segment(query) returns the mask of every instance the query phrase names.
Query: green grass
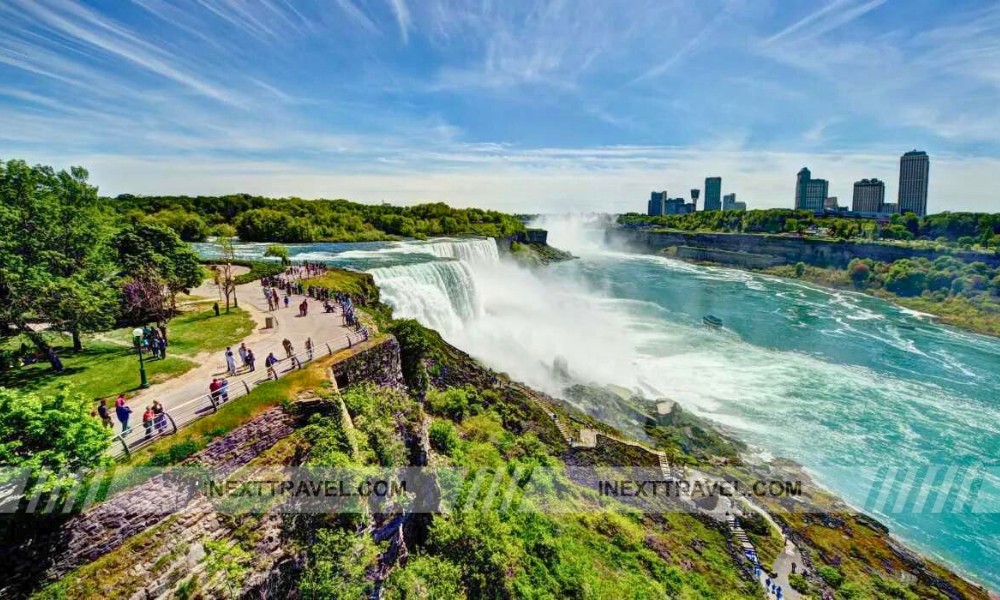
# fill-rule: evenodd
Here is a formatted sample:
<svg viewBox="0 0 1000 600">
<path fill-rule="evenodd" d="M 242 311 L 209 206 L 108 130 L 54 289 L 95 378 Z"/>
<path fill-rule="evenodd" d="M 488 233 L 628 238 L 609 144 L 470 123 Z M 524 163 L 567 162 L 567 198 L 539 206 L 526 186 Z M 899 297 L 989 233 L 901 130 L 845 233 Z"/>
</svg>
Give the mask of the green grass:
<svg viewBox="0 0 1000 600">
<path fill-rule="evenodd" d="M 81 352 L 73 352 L 67 338 L 64 346 L 57 349 L 65 368 L 63 372 L 57 373 L 52 370 L 48 362 L 44 361 L 5 372 L 0 372 L 0 386 L 34 391 L 44 395 L 53 393 L 61 385 L 70 384 L 75 391 L 96 399 L 139 389 L 139 369 L 137 357 L 130 348 L 110 342 L 87 340 Z M 165 360 L 146 360 L 146 372 L 150 383 L 156 383 L 181 374 L 194 367 L 195 363 L 186 358 L 168 356 Z"/>
<path fill-rule="evenodd" d="M 139 385 L 139 368 L 137 356 L 131 346 L 131 328 L 123 328 L 101 334 L 85 336 L 82 352 L 73 352 L 69 337 L 61 334 L 47 334 L 48 341 L 56 348 L 66 370 L 60 373 L 54 372 L 46 361 L 0 373 L 0 386 L 34 391 L 44 394 L 52 393 L 61 385 L 68 384 L 87 397 L 100 398 L 137 390 Z M 157 383 L 177 376 L 197 366 L 189 357 L 204 351 L 215 351 L 238 342 L 253 330 L 254 324 L 249 314 L 240 309 L 214 318 L 213 310 L 194 310 L 176 317 L 168 324 L 168 347 L 166 359 L 146 360 L 145 366 L 149 383 Z M 17 348 L 26 339 L 16 336 L 5 341 L 4 348 Z"/>
<path fill-rule="evenodd" d="M 324 275 L 304 280 L 305 285 L 319 286 L 350 295 L 356 302 L 361 301 L 365 306 L 378 301 L 378 291 L 370 274 L 338 269 L 332 269 Z"/>
</svg>

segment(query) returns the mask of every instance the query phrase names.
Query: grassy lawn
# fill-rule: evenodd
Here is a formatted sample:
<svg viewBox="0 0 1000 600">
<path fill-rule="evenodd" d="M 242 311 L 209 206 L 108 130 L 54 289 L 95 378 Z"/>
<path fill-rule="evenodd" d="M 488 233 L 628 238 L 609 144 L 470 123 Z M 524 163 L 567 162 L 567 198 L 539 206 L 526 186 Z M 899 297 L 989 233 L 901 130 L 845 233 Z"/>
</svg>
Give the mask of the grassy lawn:
<svg viewBox="0 0 1000 600">
<path fill-rule="evenodd" d="M 47 361 L 0 373 L 0 386 L 30 390 L 46 394 L 67 383 L 87 397 L 100 398 L 136 390 L 139 385 L 138 359 L 131 347 L 131 328 L 124 328 L 96 335 L 85 336 L 83 351 L 72 352 L 70 337 L 52 333 L 48 341 L 55 347 L 65 367 L 62 373 L 53 373 Z M 197 365 L 190 357 L 202 351 L 215 351 L 237 342 L 253 331 L 254 324 L 248 313 L 238 310 L 215 317 L 212 309 L 200 309 L 177 316 L 168 325 L 169 344 L 166 359 L 145 361 L 147 376 L 152 384 L 182 374 Z M 25 340 L 19 336 L 5 340 L 4 347 L 16 348 Z"/>
</svg>

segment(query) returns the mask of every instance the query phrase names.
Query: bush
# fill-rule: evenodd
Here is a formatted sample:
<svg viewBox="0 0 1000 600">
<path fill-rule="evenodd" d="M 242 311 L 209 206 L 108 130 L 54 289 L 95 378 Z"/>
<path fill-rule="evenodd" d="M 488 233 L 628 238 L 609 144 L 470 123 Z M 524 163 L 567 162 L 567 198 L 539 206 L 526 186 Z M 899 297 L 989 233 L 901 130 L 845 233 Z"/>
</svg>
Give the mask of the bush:
<svg viewBox="0 0 1000 600">
<path fill-rule="evenodd" d="M 188 440 L 174 445 L 167 449 L 153 455 L 147 463 L 151 466 L 166 466 L 176 464 L 181 462 L 199 450 L 198 444 L 193 441 Z"/>
<path fill-rule="evenodd" d="M 805 271 L 806 267 L 805 262 L 798 262 L 795 266 L 795 277 L 801 278 Z"/>
<path fill-rule="evenodd" d="M 97 466 L 106 460 L 105 452 L 110 443 L 111 437 L 98 418 L 91 416 L 92 404 L 80 394 L 74 394 L 67 385 L 55 393 L 38 394 L 0 387 L 0 464 L 8 468 L 0 470 L 0 488 L 8 483 L 11 477 L 17 476 L 19 468 L 30 469 L 36 480 L 26 492 L 48 491 L 73 482 L 72 476 L 65 473 Z"/>
<path fill-rule="evenodd" d="M 871 276 L 871 271 L 870 267 L 865 261 L 855 258 L 849 263 L 848 268 L 849 276 L 856 287 L 862 287 L 867 283 Z"/>
<path fill-rule="evenodd" d="M 443 420 L 435 420 L 432 424 L 429 430 L 429 437 L 431 445 L 435 450 L 445 455 L 450 456 L 459 443 L 459 438 L 455 428 L 451 422 Z"/>
<path fill-rule="evenodd" d="M 795 590 L 803 594 L 808 594 L 810 591 L 810 586 L 807 580 L 799 573 L 793 573 L 789 575 L 789 585 Z"/>
<path fill-rule="evenodd" d="M 828 566 L 822 566 L 817 569 L 817 574 L 833 588 L 838 588 L 843 584 L 844 578 L 843 574 L 836 568 Z"/>
<path fill-rule="evenodd" d="M 470 387 L 463 388 L 449 388 L 443 391 L 431 390 L 427 396 L 427 400 L 429 411 L 434 414 L 446 416 L 453 420 L 460 421 L 471 415 L 479 414 L 481 407 L 481 403 L 474 390 Z"/>
</svg>

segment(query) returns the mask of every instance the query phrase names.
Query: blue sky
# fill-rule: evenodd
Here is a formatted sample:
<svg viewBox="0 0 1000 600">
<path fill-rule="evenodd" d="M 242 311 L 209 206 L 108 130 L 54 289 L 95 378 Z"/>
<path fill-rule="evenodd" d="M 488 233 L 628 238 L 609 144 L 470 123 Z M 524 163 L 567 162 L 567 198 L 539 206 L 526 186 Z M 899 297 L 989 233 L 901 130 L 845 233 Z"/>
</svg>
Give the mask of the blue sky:
<svg viewBox="0 0 1000 600">
<path fill-rule="evenodd" d="M 104 193 L 254 193 L 409 203 L 432 200 L 526 211 L 642 209 L 651 188 L 682 196 L 710 175 L 723 176 L 723 190 L 756 207 L 791 206 L 795 174 L 802 165 L 831 180 L 831 193 L 848 201 L 853 180 L 875 176 L 887 181 L 887 197 L 895 198 L 899 154 L 916 147 L 932 155 L 930 210 L 1000 210 L 994 182 L 1000 170 L 1000 3 L 946 0 L 797 0 L 605 1 L 293 0 L 3 0 L 0 4 L 0 156 L 63 166 L 85 165 Z"/>
</svg>

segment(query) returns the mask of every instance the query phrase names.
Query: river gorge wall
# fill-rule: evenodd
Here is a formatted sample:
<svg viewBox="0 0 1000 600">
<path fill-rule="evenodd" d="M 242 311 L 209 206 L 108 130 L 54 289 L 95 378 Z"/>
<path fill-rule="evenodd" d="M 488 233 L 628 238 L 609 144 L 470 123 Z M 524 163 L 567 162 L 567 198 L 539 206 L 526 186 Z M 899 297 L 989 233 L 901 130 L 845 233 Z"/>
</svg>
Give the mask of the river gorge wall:
<svg viewBox="0 0 1000 600">
<path fill-rule="evenodd" d="M 983 262 L 993 267 L 1000 266 L 1000 255 L 965 251 L 952 252 L 915 248 L 892 244 L 773 235 L 662 231 L 653 231 L 646 229 L 616 227 L 606 230 L 605 237 L 609 244 L 636 251 L 658 253 L 669 249 L 680 258 L 715 262 L 750 268 L 757 268 L 801 262 L 815 266 L 845 268 L 853 258 L 866 258 L 886 263 L 908 258 L 925 258 L 932 260 L 942 256 L 950 256 L 968 262 Z"/>
</svg>

